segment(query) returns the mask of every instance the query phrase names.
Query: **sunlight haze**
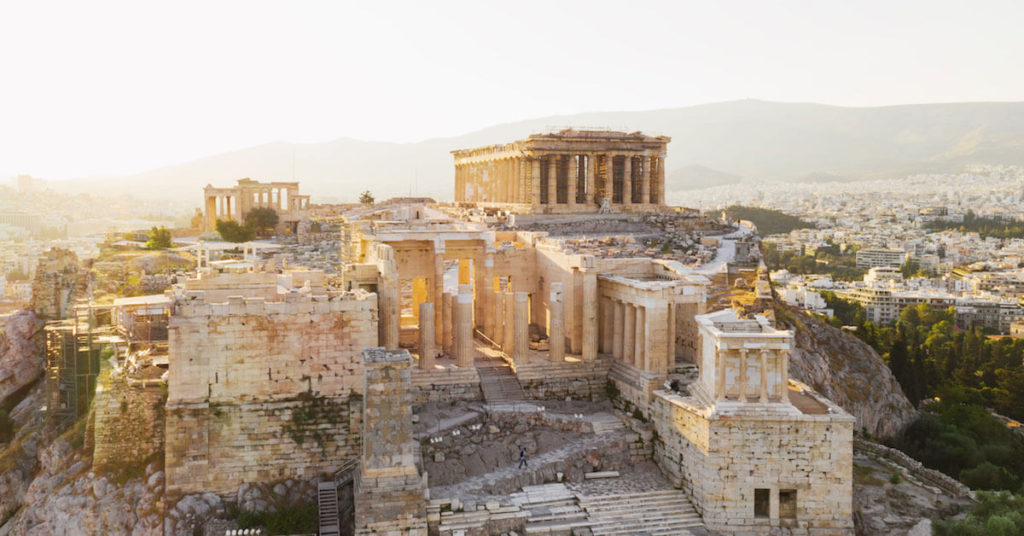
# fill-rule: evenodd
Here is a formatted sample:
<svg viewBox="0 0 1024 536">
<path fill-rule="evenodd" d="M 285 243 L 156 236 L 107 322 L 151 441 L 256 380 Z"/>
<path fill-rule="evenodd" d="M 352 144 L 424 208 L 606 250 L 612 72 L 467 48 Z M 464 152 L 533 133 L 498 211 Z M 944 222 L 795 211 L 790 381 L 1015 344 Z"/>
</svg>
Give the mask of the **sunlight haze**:
<svg viewBox="0 0 1024 536">
<path fill-rule="evenodd" d="M 462 134 L 500 123 L 578 112 L 656 109 L 746 98 L 859 106 L 936 102 L 1019 100 L 1024 93 L 1024 78 L 1014 54 L 1024 49 L 1024 36 L 1018 28 L 1024 9 L 1015 2 L 768 2 L 524 2 L 508 3 L 466 2 L 180 2 L 164 4 L 137 2 L 4 2 L 0 13 L 0 179 L 23 173 L 51 179 L 126 174 L 273 141 L 312 143 L 341 138 L 406 142 Z"/>
</svg>

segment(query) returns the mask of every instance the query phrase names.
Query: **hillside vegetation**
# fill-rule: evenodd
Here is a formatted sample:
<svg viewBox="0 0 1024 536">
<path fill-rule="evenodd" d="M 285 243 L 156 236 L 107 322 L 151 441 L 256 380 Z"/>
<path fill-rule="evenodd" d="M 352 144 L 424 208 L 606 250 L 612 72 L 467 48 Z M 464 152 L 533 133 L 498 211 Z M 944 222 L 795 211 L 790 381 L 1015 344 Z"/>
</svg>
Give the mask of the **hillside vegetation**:
<svg viewBox="0 0 1024 536">
<path fill-rule="evenodd" d="M 749 220 L 757 226 L 758 232 L 761 236 L 777 234 L 787 234 L 793 230 L 805 228 L 814 228 L 814 225 L 799 218 L 774 209 L 770 209 L 733 205 L 725 209 L 726 215 L 735 220 Z"/>
</svg>

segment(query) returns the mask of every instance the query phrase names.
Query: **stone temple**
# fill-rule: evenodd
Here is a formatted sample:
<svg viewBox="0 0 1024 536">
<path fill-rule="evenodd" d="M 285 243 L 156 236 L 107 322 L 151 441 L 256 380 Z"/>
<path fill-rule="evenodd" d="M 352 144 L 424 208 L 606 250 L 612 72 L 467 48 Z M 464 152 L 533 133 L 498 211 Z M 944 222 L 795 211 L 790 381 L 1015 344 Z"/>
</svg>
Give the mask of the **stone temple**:
<svg viewBox="0 0 1024 536">
<path fill-rule="evenodd" d="M 320 479 L 321 533 L 400 535 L 563 534 L 747 534 L 852 535 L 852 446 L 854 417 L 788 376 L 794 333 L 773 327 L 770 297 L 750 224 L 725 224 L 665 204 L 664 165 L 668 138 L 635 133 L 566 130 L 500 145 L 454 151 L 456 204 L 408 202 L 353 208 L 340 217 L 341 278 L 270 264 L 247 273 L 219 273 L 208 268 L 170 291 L 169 372 L 165 435 L 168 499 L 207 491 L 231 497 L 240 486 L 291 479 Z M 530 467 L 517 469 L 518 446 L 529 445 Z"/>
</svg>

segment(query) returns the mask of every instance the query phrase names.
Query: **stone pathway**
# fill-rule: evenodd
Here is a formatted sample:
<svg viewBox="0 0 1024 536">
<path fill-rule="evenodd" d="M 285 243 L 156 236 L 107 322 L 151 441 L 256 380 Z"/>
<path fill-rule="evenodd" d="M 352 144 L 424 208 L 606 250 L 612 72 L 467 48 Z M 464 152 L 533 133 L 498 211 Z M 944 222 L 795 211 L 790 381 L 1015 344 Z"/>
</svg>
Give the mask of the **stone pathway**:
<svg viewBox="0 0 1024 536">
<path fill-rule="evenodd" d="M 527 459 L 528 467 L 520 470 L 517 461 L 488 473 L 476 476 L 459 483 L 430 489 L 430 497 L 435 498 L 459 498 L 472 497 L 487 498 L 488 492 L 484 490 L 492 489 L 498 484 L 516 484 L 510 489 L 518 489 L 525 485 L 539 484 L 554 479 L 554 467 L 591 449 L 598 449 L 626 439 L 627 433 L 623 431 L 613 431 L 605 434 L 588 435 L 568 443 L 558 449 L 538 454 Z"/>
</svg>

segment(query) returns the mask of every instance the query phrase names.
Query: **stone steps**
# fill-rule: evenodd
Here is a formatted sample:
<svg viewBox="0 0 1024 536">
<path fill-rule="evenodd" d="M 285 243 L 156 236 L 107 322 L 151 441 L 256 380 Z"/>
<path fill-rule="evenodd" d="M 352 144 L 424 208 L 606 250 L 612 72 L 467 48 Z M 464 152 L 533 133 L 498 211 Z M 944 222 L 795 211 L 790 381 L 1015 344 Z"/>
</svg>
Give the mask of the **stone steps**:
<svg viewBox="0 0 1024 536">
<path fill-rule="evenodd" d="M 640 492 L 600 496 L 579 496 L 580 506 L 588 513 L 588 524 L 594 536 L 667 535 L 686 535 L 692 533 L 686 529 L 703 528 L 702 520 L 686 496 L 679 490 L 661 490 L 663 491 Z"/>
<path fill-rule="evenodd" d="M 476 367 L 480 380 L 480 386 L 485 400 L 489 403 L 500 402 L 521 401 L 526 399 L 522 386 L 510 367 L 502 361 L 497 359 L 477 359 Z"/>
</svg>

